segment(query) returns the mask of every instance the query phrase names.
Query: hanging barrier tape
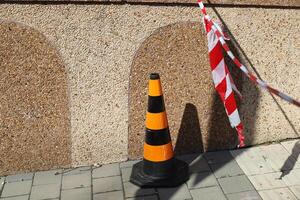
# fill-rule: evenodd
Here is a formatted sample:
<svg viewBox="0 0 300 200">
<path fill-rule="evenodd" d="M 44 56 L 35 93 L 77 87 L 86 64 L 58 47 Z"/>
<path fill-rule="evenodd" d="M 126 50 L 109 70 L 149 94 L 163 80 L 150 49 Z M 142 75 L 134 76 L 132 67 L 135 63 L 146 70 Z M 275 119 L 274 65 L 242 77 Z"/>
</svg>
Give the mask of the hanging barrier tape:
<svg viewBox="0 0 300 200">
<path fill-rule="evenodd" d="M 208 46 L 210 62 L 212 73 L 213 80 L 215 87 L 219 94 L 222 100 L 231 125 L 233 127 L 237 130 L 239 141 L 238 147 L 242 147 L 245 146 L 244 142 L 243 125 L 240 119 L 237 108 L 235 98 L 234 100 L 233 89 L 241 98 L 241 95 L 234 84 L 224 60 L 221 47 L 225 50 L 227 54 L 241 71 L 245 73 L 248 78 L 253 82 L 258 85 L 262 88 L 274 94 L 288 102 L 297 106 L 300 107 L 300 102 L 296 100 L 274 88 L 270 86 L 265 82 L 259 79 L 250 72 L 248 70 L 234 55 L 229 48 L 225 41 L 225 37 L 223 32 L 219 25 L 213 21 L 207 13 L 202 0 L 198 0 L 198 4 L 201 10 L 204 17 L 204 23 L 207 35 L 208 42 Z"/>
<path fill-rule="evenodd" d="M 221 43 L 224 49 L 228 55 L 233 61 L 246 75 L 248 77 L 256 84 L 260 86 L 262 88 L 267 90 L 272 93 L 289 102 L 299 107 L 300 107 L 300 101 L 296 100 L 289 96 L 270 86 L 265 82 L 261 80 L 256 77 L 250 72 L 247 69 L 233 54 L 230 50 L 228 46 L 225 41 L 223 33 L 220 27 L 214 22 L 212 20 L 208 14 L 207 16 L 206 10 L 202 1 L 198 0 L 198 3 L 200 7 L 205 19 L 207 20 L 208 24 L 214 32 L 218 39 Z"/>
<path fill-rule="evenodd" d="M 226 64 L 224 56 L 222 50 L 222 46 L 209 23 L 207 19 L 204 19 L 205 30 L 206 30 L 208 42 L 209 57 L 212 75 L 213 81 L 215 88 L 219 94 L 220 97 L 223 102 L 225 109 L 231 125 L 237 131 L 239 140 L 239 147 L 245 146 L 244 141 L 245 138 L 243 132 L 244 129 L 239 114 L 233 91 L 240 95 L 232 79 Z"/>
</svg>

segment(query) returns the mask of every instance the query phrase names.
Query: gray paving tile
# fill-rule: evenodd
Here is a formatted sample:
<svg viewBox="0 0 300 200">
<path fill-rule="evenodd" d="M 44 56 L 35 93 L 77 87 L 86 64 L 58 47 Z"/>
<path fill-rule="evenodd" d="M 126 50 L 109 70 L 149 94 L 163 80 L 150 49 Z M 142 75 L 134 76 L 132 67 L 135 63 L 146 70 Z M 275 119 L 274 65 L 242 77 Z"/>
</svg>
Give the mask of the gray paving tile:
<svg viewBox="0 0 300 200">
<path fill-rule="evenodd" d="M 19 182 L 5 183 L 4 186 L 1 197 L 7 197 L 21 195 L 25 195 L 30 193 L 31 185 L 32 185 L 32 181 L 21 181 L 23 182 Z"/>
<path fill-rule="evenodd" d="M 226 163 L 221 163 L 211 164 L 211 166 L 212 170 L 217 178 L 232 177 L 232 176 L 243 175 L 244 173 L 240 167 L 238 165 L 235 160 L 232 160 Z"/>
<path fill-rule="evenodd" d="M 132 170 L 132 168 L 121 168 L 121 170 L 122 178 L 123 182 L 128 182 L 130 179 L 131 174 Z"/>
<path fill-rule="evenodd" d="M 45 171 L 37 172 L 35 173 L 34 178 L 33 185 L 51 184 L 59 184 L 61 181 L 62 173 L 61 175 L 62 171 L 63 170 L 59 169 L 57 170 Z"/>
<path fill-rule="evenodd" d="M 300 186 L 291 186 L 290 189 L 297 198 L 300 199 Z"/>
<path fill-rule="evenodd" d="M 288 174 L 287 174 L 282 178 L 286 185 L 291 186 L 300 185 L 300 169 L 294 169 L 296 170 L 289 171 Z"/>
<path fill-rule="evenodd" d="M 262 200 L 262 199 L 259 194 L 255 191 L 246 191 L 248 192 L 235 193 L 226 195 L 228 200 Z"/>
<path fill-rule="evenodd" d="M 195 153 L 197 154 L 189 154 L 176 156 L 177 159 L 187 162 L 189 164 L 193 161 L 199 157 L 203 157 L 203 155 L 199 153 Z"/>
<path fill-rule="evenodd" d="M 79 188 L 67 190 L 62 190 L 61 193 L 61 200 L 91 200 L 92 196 L 91 191 L 91 187 L 86 187 L 88 188 Z"/>
<path fill-rule="evenodd" d="M 130 198 L 126 198 L 126 200 L 158 200 L 158 197 L 156 195 L 153 195 L 149 196 L 145 196 Z"/>
<path fill-rule="evenodd" d="M 7 176 L 5 181 L 8 182 L 18 182 L 23 181 L 32 180 L 33 176 L 33 173 L 24 173 L 20 174 L 12 175 Z"/>
<path fill-rule="evenodd" d="M 279 189 L 268 190 L 258 191 L 263 200 L 297 200 L 297 199 L 293 193 L 287 188 L 277 188 Z"/>
<path fill-rule="evenodd" d="M 87 173 L 91 173 L 91 166 L 81 166 L 83 167 L 79 167 L 70 169 L 64 169 L 63 172 L 63 176 L 71 175 L 82 174 Z"/>
<path fill-rule="evenodd" d="M 250 176 L 248 177 L 251 182 L 257 191 L 258 190 L 265 190 L 279 188 L 286 187 L 286 185 L 282 179 L 280 179 L 280 177 L 281 173 L 277 172 L 272 173 L 260 175 L 256 175 Z"/>
<path fill-rule="evenodd" d="M 218 183 L 215 177 L 212 173 L 208 172 L 202 172 L 204 173 L 199 173 L 191 174 L 189 180 L 188 179 L 187 184 L 189 189 L 196 188 L 206 187 L 218 185 Z"/>
<path fill-rule="evenodd" d="M 190 190 L 191 194 L 193 198 L 193 200 L 226 200 L 226 198 L 219 186 L 214 186 L 212 187 L 202 188 Z"/>
<path fill-rule="evenodd" d="M 206 161 L 206 159 L 205 161 L 202 157 L 202 159 L 198 159 L 189 164 L 189 172 L 190 174 L 193 173 L 210 172 L 211 171 Z"/>
<path fill-rule="evenodd" d="M 112 177 L 108 177 L 97 179 L 93 179 L 93 193 L 107 192 L 111 191 L 122 190 L 122 186 L 121 177 L 119 176 L 114 176 Z"/>
<path fill-rule="evenodd" d="M 142 160 L 132 160 L 128 161 L 122 162 L 120 164 L 120 168 L 132 168 L 133 165 L 141 161 Z"/>
<path fill-rule="evenodd" d="M 156 191 L 152 188 L 141 188 L 135 185 L 130 182 L 125 182 L 124 185 L 125 198 L 139 196 L 151 195 L 156 193 Z"/>
<path fill-rule="evenodd" d="M 123 193 L 122 191 L 114 191 L 112 192 L 102 193 L 98 194 L 94 194 L 93 199 L 94 200 L 124 200 Z"/>
<path fill-rule="evenodd" d="M 300 140 L 296 139 L 298 140 L 293 140 L 281 142 L 281 144 L 290 154 L 291 155 L 293 153 L 296 157 L 297 160 L 298 156 L 295 155 L 299 155 L 300 153 Z"/>
<path fill-rule="evenodd" d="M 274 144 L 270 145 L 260 146 L 261 149 L 263 153 L 267 163 L 275 170 L 273 171 L 289 170 L 293 169 L 300 168 L 300 162 L 296 162 L 296 161 L 284 147 L 280 144 Z"/>
<path fill-rule="evenodd" d="M 225 163 L 230 161 L 234 159 L 233 158 L 229 151 L 217 151 L 215 152 L 208 152 L 203 154 L 206 159 L 208 163 L 208 164 Z"/>
<path fill-rule="evenodd" d="M 241 176 L 230 177 L 218 179 L 219 183 L 225 194 L 236 193 L 247 191 L 254 190 L 254 188 L 251 183 L 245 175 L 241 175 Z"/>
<path fill-rule="evenodd" d="M 91 173 L 81 173 L 83 174 L 78 174 L 63 176 L 62 183 L 62 189 L 70 189 L 74 188 L 89 187 L 91 186 Z"/>
<path fill-rule="evenodd" d="M 159 193 L 160 200 L 181 200 L 192 199 L 192 197 L 188 189 L 186 184 L 184 184 L 178 187 L 168 188 L 158 188 L 158 195 Z"/>
<path fill-rule="evenodd" d="M 1 198 L 1 200 L 28 200 L 29 196 L 30 195 L 25 195 L 21 196 L 17 196 L 13 197 Z"/>
<path fill-rule="evenodd" d="M 179 156 L 178 159 L 182 160 L 188 163 L 189 165 L 189 172 L 192 173 L 197 173 L 211 171 L 209 166 L 206 160 L 203 155 L 196 154 L 193 154 L 189 155 Z"/>
<path fill-rule="evenodd" d="M 231 151 L 231 153 L 237 162 L 240 167 L 246 175 L 252 175 L 263 174 L 267 173 L 274 172 L 274 169 L 268 164 L 264 155 L 261 149 L 257 146 L 258 147 L 254 147 L 248 148 L 235 150 Z"/>
<path fill-rule="evenodd" d="M 1 192 L 5 183 L 5 177 L 0 177 L 0 195 L 1 193 Z"/>
<path fill-rule="evenodd" d="M 99 178 L 112 176 L 116 176 L 120 175 L 120 172 L 119 163 L 114 163 L 112 164 L 104 165 L 100 167 L 96 168 L 93 169 L 92 174 L 93 178 Z"/>
<path fill-rule="evenodd" d="M 30 200 L 34 200 L 49 199 L 59 198 L 60 190 L 60 184 L 50 184 L 46 185 L 39 185 L 33 186 L 31 191 Z"/>
</svg>

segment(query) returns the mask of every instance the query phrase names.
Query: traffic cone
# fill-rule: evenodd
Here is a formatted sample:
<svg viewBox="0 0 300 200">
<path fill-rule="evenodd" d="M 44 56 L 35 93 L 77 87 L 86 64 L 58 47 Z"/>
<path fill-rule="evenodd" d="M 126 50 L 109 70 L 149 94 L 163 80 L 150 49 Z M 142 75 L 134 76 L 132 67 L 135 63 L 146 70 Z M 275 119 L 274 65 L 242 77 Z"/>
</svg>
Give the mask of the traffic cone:
<svg viewBox="0 0 300 200">
<path fill-rule="evenodd" d="M 188 180 L 189 176 L 188 169 L 188 164 L 175 158 L 172 145 L 164 103 L 159 74 L 153 72 L 150 76 L 148 95 L 148 110 L 146 116 L 146 135 L 145 139 L 143 160 L 133 166 L 132 173 L 130 179 L 131 182 L 142 187 L 172 187 L 177 186 Z"/>
</svg>

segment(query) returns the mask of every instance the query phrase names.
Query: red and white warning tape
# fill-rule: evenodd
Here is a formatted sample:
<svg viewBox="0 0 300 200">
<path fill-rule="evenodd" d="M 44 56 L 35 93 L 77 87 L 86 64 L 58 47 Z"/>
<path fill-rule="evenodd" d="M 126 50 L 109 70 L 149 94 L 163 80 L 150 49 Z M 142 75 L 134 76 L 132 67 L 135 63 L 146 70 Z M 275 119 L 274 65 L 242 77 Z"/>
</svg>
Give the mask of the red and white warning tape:
<svg viewBox="0 0 300 200">
<path fill-rule="evenodd" d="M 300 107 L 300 102 L 296 100 L 274 88 L 270 86 L 265 82 L 259 79 L 250 72 L 248 70 L 234 55 L 230 50 L 227 44 L 226 45 L 224 34 L 222 30 L 219 25 L 215 23 L 207 13 L 202 0 L 198 0 L 198 3 L 204 17 L 204 22 L 206 30 L 208 41 L 208 45 L 210 61 L 213 79 L 215 87 L 219 94 L 224 104 L 225 109 L 232 127 L 235 127 L 237 131 L 239 139 L 239 147 L 243 147 L 244 145 L 243 125 L 240 119 L 237 108 L 232 89 L 240 96 L 240 94 L 235 86 L 225 63 L 221 48 L 221 45 L 227 54 L 233 61 L 238 68 L 242 70 L 251 81 L 263 88 L 285 100 L 299 107 Z"/>
<path fill-rule="evenodd" d="M 207 35 L 208 43 L 209 57 L 212 74 L 213 81 L 216 89 L 220 96 L 225 108 L 225 110 L 229 119 L 231 126 L 235 128 L 238 134 L 239 140 L 239 146 L 243 148 L 244 144 L 243 125 L 240 119 L 234 95 L 233 90 L 240 94 L 234 84 L 226 64 L 222 50 L 222 46 L 211 27 L 206 19 L 204 21 Z"/>
<path fill-rule="evenodd" d="M 289 96 L 270 86 L 265 82 L 261 80 L 256 77 L 250 72 L 247 69 L 233 54 L 230 50 L 228 46 L 225 41 L 224 36 L 222 31 L 219 27 L 211 18 L 207 13 L 203 3 L 202 0 L 198 0 L 199 7 L 200 7 L 205 20 L 206 19 L 208 22 L 208 24 L 214 32 L 218 38 L 222 45 L 228 55 L 233 61 L 254 83 L 258 85 L 262 88 L 267 90 L 272 93 L 289 102 L 299 107 L 300 107 L 300 101 L 296 100 Z"/>
</svg>

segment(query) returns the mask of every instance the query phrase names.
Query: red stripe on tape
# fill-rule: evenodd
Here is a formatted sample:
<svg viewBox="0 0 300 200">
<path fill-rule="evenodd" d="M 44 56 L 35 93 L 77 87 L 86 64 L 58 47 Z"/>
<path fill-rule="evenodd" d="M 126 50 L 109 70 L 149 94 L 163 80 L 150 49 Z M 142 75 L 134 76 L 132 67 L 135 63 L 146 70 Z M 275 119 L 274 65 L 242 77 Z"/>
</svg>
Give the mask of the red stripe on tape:
<svg viewBox="0 0 300 200">
<path fill-rule="evenodd" d="M 223 55 L 220 42 L 219 41 L 211 51 L 209 54 L 210 62 L 212 71 L 213 70 L 214 70 L 221 61 L 223 59 Z"/>
<path fill-rule="evenodd" d="M 227 98 L 226 100 L 225 98 L 225 107 L 227 111 L 228 115 L 229 115 L 237 109 L 235 100 L 233 92 L 231 92 L 231 93 Z"/>
<path fill-rule="evenodd" d="M 240 68 L 242 65 L 237 58 L 234 58 L 233 62 Z"/>
<path fill-rule="evenodd" d="M 219 94 L 223 102 L 225 101 L 226 84 L 226 78 L 225 78 L 216 86 L 215 87 Z"/>
</svg>

